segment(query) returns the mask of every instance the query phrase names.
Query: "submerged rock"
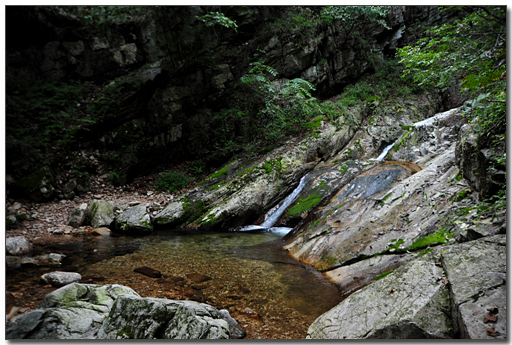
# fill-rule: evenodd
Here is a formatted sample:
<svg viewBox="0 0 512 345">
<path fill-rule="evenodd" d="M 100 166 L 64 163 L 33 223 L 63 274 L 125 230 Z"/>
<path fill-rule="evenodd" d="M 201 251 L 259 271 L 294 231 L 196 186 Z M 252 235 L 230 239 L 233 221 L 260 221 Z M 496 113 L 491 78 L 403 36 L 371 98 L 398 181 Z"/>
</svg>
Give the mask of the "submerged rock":
<svg viewBox="0 0 512 345">
<path fill-rule="evenodd" d="M 73 283 L 79 283 L 82 278 L 79 273 L 55 271 L 53 272 L 47 273 L 41 276 L 41 280 L 48 284 L 50 284 L 55 287 L 61 287 Z"/>
</svg>

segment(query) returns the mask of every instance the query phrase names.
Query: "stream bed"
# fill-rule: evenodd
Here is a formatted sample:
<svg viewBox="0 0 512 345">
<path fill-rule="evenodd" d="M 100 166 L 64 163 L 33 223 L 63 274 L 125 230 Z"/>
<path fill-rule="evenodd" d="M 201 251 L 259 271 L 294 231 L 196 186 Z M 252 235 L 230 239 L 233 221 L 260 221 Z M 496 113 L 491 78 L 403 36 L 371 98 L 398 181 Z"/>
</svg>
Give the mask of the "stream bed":
<svg viewBox="0 0 512 345">
<path fill-rule="evenodd" d="M 218 233 L 170 230 L 157 232 L 145 237 L 117 237 L 105 236 L 80 238 L 63 235 L 58 241 L 34 243 L 34 255 L 52 252 L 66 254 L 63 266 L 58 268 L 40 267 L 8 270 L 6 276 L 7 313 L 12 306 L 35 309 L 45 295 L 56 288 L 43 285 L 39 278 L 42 274 L 56 270 L 79 272 L 82 276 L 82 283 L 103 284 L 119 284 L 131 287 L 143 297 L 151 297 L 173 299 L 189 299 L 210 304 L 218 309 L 227 309 L 247 332 L 246 339 L 293 339 L 304 338 L 310 324 L 319 316 L 339 303 L 341 299 L 338 290 L 317 271 L 294 260 L 282 246 L 282 234 L 268 231 L 223 232 Z M 162 278 L 151 278 L 135 272 L 134 269 L 145 266 L 160 271 Z"/>
</svg>

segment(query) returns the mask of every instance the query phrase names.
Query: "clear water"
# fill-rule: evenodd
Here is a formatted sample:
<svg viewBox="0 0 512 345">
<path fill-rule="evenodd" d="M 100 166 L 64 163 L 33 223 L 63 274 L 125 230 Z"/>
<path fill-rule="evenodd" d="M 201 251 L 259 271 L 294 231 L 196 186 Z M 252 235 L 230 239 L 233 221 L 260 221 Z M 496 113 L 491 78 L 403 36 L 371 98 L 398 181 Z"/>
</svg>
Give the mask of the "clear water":
<svg viewBox="0 0 512 345">
<path fill-rule="evenodd" d="M 37 295 L 37 291 L 40 287 L 39 277 L 46 272 L 57 270 L 79 272 L 84 279 L 92 277 L 101 279 L 101 284 L 114 283 L 130 286 L 142 295 L 163 298 L 173 298 L 172 291 L 166 291 L 159 285 L 160 280 L 148 278 L 132 271 L 138 267 L 147 266 L 162 272 L 164 281 L 167 277 L 184 277 L 190 273 L 200 273 L 213 278 L 202 287 L 206 303 L 210 302 L 218 308 L 242 308 L 249 307 L 260 312 L 276 309 L 294 310 L 311 321 L 340 302 L 340 295 L 336 288 L 315 270 L 294 260 L 282 247 L 282 236 L 291 229 L 277 229 L 272 231 L 223 232 L 219 233 L 192 231 L 160 231 L 146 237 L 108 237 L 69 238 L 39 246 L 35 244 L 34 255 L 52 252 L 63 253 L 67 255 L 62 268 L 40 268 L 7 270 L 6 289 L 11 292 L 22 291 L 25 296 L 15 302 L 23 306 L 23 298 Z M 248 290 L 237 300 L 223 299 L 223 296 L 231 296 L 233 286 L 244 286 Z"/>
</svg>

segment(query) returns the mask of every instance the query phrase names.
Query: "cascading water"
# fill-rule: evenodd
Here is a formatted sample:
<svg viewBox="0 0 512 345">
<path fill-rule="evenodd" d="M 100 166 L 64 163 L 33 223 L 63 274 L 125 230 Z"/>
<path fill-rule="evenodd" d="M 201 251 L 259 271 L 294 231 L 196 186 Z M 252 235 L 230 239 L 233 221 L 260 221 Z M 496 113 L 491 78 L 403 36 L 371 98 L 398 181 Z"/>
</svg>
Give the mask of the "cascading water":
<svg viewBox="0 0 512 345">
<path fill-rule="evenodd" d="M 382 161 L 386 156 L 391 148 L 395 145 L 396 141 L 395 142 L 387 146 L 383 151 L 376 159 L 376 161 Z"/>
<path fill-rule="evenodd" d="M 267 218 L 261 225 L 261 227 L 266 228 L 271 228 L 272 226 L 291 203 L 303 189 L 309 180 L 308 177 L 310 175 L 304 175 L 301 179 L 299 184 L 295 190 L 289 195 L 285 198 L 281 206 L 271 214 Z"/>
<path fill-rule="evenodd" d="M 236 228 L 231 230 L 238 231 L 246 231 L 265 230 L 269 230 L 276 233 L 283 235 L 289 232 L 293 228 L 282 227 L 278 227 L 274 228 L 272 227 L 277 220 L 291 203 L 304 188 L 307 183 L 313 178 L 307 174 L 301 178 L 299 184 L 294 191 L 285 198 L 280 207 L 276 209 L 275 206 L 266 216 L 266 220 L 260 225 L 250 225 Z"/>
</svg>

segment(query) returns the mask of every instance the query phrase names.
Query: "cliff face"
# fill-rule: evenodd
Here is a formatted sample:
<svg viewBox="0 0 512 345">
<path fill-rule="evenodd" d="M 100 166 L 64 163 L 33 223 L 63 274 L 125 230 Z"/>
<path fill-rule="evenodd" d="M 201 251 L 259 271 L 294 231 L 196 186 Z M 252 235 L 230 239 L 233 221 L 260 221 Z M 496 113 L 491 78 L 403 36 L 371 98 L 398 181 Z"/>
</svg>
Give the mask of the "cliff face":
<svg viewBox="0 0 512 345">
<path fill-rule="evenodd" d="M 84 141 L 98 148 L 109 149 L 130 148 L 136 162 L 121 169 L 124 176 L 131 177 L 146 171 L 163 160 L 175 164 L 184 160 L 203 159 L 209 164 L 217 165 L 225 161 L 233 152 L 211 149 L 224 139 L 242 146 L 252 134 L 252 128 L 264 124 L 257 112 L 263 104 L 254 95 L 241 92 L 236 83 L 251 69 L 250 63 L 259 60 L 275 69 L 278 75 L 269 77 L 278 85 L 297 77 L 315 84 L 315 97 L 327 97 L 337 92 L 366 73 L 374 71 L 382 57 L 393 55 L 396 48 L 418 37 L 418 24 L 429 25 L 444 20 L 436 7 L 394 7 L 385 20 L 387 27 L 374 22 L 357 23 L 358 36 L 349 35 L 334 25 L 320 25 L 300 30 L 296 18 L 310 18 L 318 8 L 286 7 L 231 7 L 223 11 L 238 23 L 238 32 L 220 26 L 208 27 L 196 17 L 216 9 L 207 7 L 169 7 L 161 10 L 143 9 L 122 20 L 109 22 L 107 26 L 86 24 L 83 12 L 55 7 L 8 7 L 7 12 L 7 85 L 20 84 L 30 85 L 38 81 L 49 82 L 87 81 L 99 85 L 107 83 L 115 89 L 129 85 L 128 91 L 110 97 L 121 97 L 118 105 L 109 107 L 102 119 L 76 133 Z M 227 108 L 241 110 L 246 116 L 242 118 L 215 115 Z M 85 109 L 81 111 L 93 114 L 98 111 L 98 107 Z M 222 125 L 227 134 L 219 132 Z M 364 45 L 358 37 L 365 37 Z M 89 100 L 76 100 L 81 104 Z"/>
</svg>

